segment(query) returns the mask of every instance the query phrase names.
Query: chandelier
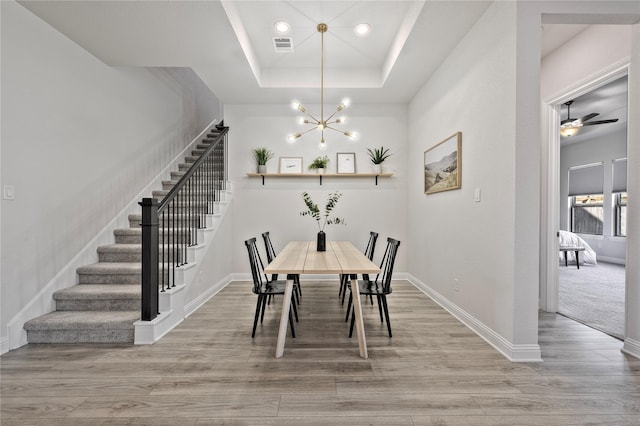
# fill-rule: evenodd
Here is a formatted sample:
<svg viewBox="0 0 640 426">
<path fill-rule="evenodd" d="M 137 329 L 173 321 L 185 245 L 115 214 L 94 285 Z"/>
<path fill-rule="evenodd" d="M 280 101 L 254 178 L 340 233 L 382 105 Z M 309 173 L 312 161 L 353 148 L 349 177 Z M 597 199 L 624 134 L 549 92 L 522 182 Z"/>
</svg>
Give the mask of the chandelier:
<svg viewBox="0 0 640 426">
<path fill-rule="evenodd" d="M 296 101 L 292 102 L 292 107 L 302 113 L 306 114 L 306 118 L 303 117 L 299 119 L 300 124 L 309 124 L 313 126 L 305 131 L 295 133 L 288 136 L 288 141 L 292 142 L 304 135 L 316 129 L 321 132 L 320 148 L 325 148 L 325 144 L 324 133 L 325 129 L 330 129 L 343 134 L 348 137 L 354 140 L 358 138 L 358 133 L 351 131 L 342 131 L 332 126 L 335 124 L 342 124 L 346 123 L 346 117 L 334 117 L 341 111 L 349 105 L 349 100 L 345 99 L 339 104 L 334 112 L 325 119 L 324 112 L 324 34 L 328 28 L 327 24 L 321 23 L 317 25 L 317 30 L 321 35 L 321 94 L 320 98 L 321 110 L 319 119 L 310 114 L 305 107 Z"/>
</svg>

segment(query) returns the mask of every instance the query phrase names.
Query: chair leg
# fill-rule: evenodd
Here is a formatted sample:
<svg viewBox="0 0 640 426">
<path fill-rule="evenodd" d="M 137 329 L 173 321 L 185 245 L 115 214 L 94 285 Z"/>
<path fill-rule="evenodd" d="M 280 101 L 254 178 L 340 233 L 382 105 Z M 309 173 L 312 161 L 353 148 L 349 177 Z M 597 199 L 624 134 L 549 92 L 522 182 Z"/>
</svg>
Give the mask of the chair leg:
<svg viewBox="0 0 640 426">
<path fill-rule="evenodd" d="M 261 316 L 260 323 L 262 324 L 263 322 L 266 305 L 268 304 L 267 301 L 272 295 L 262 295 L 262 299 Z"/>
<path fill-rule="evenodd" d="M 295 277 L 294 281 L 297 285 L 298 292 L 300 297 L 302 297 L 302 292 L 300 282 L 300 277 L 299 275 L 295 275 Z"/>
<path fill-rule="evenodd" d="M 340 276 L 340 280 L 339 295 L 339 299 L 341 296 L 343 301 L 344 300 L 343 293 L 345 290 L 346 285 L 345 274 L 341 274 Z"/>
<path fill-rule="evenodd" d="M 381 296 L 379 295 L 377 295 L 377 299 L 379 311 L 380 319 L 382 323 L 383 321 L 383 314 L 382 309 Z"/>
<path fill-rule="evenodd" d="M 292 295 L 291 300 L 291 304 L 295 315 L 295 319 L 297 323 L 298 321 L 298 315 L 297 311 L 296 302 L 294 295 Z"/>
<path fill-rule="evenodd" d="M 292 313 L 291 314 L 291 310 L 289 310 L 289 323 L 291 331 L 292 338 L 295 338 L 295 330 Z"/>
<path fill-rule="evenodd" d="M 348 283 L 346 282 L 345 281 L 344 288 L 342 294 L 341 304 L 344 305 L 345 298 L 346 294 L 346 291 L 348 287 Z"/>
<path fill-rule="evenodd" d="M 355 322 L 355 309 L 352 309 L 351 316 L 351 321 L 349 334 L 349 338 L 353 337 L 352 336 Z"/>
<path fill-rule="evenodd" d="M 349 321 L 348 320 L 351 309 L 352 301 L 352 294 L 350 294 L 350 296 L 348 300 L 348 304 L 346 312 L 345 322 Z"/>
<path fill-rule="evenodd" d="M 389 336 L 390 338 L 392 337 L 392 333 L 390 323 L 389 315 L 388 311 L 387 300 L 385 295 L 382 295 L 381 297 L 385 315 L 386 319 Z"/>
<path fill-rule="evenodd" d="M 262 303 L 262 295 L 258 295 L 255 314 L 254 316 L 254 320 L 252 334 L 252 338 L 256 337 L 255 336 L 256 329 L 258 318 L 259 318 L 260 310 Z"/>
<path fill-rule="evenodd" d="M 369 296 L 371 305 L 373 305 L 373 301 L 371 293 Z"/>
</svg>

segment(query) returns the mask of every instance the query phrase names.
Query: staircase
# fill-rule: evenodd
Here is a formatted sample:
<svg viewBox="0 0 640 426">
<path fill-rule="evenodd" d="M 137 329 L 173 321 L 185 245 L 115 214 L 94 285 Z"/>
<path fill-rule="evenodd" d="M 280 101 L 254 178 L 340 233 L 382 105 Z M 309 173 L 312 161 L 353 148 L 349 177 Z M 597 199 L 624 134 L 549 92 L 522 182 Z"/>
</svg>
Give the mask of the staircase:
<svg viewBox="0 0 640 426">
<path fill-rule="evenodd" d="M 115 244 L 98 247 L 98 262 L 77 268 L 78 285 L 57 291 L 53 295 L 57 310 L 26 322 L 24 328 L 27 332 L 27 342 L 32 343 L 113 343 L 134 344 L 134 323 L 140 319 L 141 305 L 141 241 L 142 231 L 140 225 L 141 213 L 129 214 L 129 228 L 114 229 Z M 171 173 L 171 180 L 162 182 L 162 189 L 153 191 L 152 196 L 160 202 L 220 133 L 212 129 L 179 166 L 179 171 Z"/>
</svg>

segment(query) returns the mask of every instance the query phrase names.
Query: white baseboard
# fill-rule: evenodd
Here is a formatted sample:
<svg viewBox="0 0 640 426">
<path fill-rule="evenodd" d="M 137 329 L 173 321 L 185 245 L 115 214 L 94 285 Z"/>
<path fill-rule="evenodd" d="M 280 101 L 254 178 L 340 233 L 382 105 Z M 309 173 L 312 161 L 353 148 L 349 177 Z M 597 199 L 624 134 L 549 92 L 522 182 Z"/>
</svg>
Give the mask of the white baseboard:
<svg viewBox="0 0 640 426">
<path fill-rule="evenodd" d="M 8 336 L 6 336 L 0 339 L 0 355 L 7 353 L 10 349 L 9 344 L 9 340 Z"/>
<path fill-rule="evenodd" d="M 609 257 L 599 255 L 597 258 L 598 261 L 622 265 L 626 265 L 626 259 L 622 259 Z"/>
<path fill-rule="evenodd" d="M 621 351 L 626 354 L 634 357 L 640 359 L 640 341 L 632 339 L 627 337 L 628 338 L 625 338 L 623 347 Z"/>
<path fill-rule="evenodd" d="M 470 329 L 508 359 L 513 362 L 542 362 L 541 350 L 538 344 L 533 344 L 515 345 L 467 312 L 410 274 L 407 274 L 407 280 Z"/>
<path fill-rule="evenodd" d="M 184 309 L 185 313 L 185 317 L 188 317 L 213 297 L 220 291 L 226 287 L 232 280 L 232 274 L 229 274 L 228 276 L 222 279 L 215 284 L 211 287 L 205 292 L 192 301 L 185 305 Z"/>
</svg>

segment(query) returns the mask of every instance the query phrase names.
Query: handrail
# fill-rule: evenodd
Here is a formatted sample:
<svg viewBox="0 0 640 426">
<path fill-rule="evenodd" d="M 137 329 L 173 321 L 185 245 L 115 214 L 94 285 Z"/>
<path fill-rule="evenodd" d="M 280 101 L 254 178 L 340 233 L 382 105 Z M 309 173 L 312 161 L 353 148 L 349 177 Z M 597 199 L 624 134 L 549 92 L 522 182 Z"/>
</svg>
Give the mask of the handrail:
<svg viewBox="0 0 640 426">
<path fill-rule="evenodd" d="M 220 192 L 225 190 L 228 177 L 227 160 L 227 143 L 228 127 L 217 126 L 215 131 L 207 133 L 203 142 L 209 143 L 202 153 L 192 151 L 192 156 L 199 156 L 159 203 L 156 198 L 144 198 L 140 204 L 142 208 L 142 288 L 141 317 L 142 321 L 152 321 L 159 313 L 159 294 L 176 286 L 177 268 L 187 265 L 189 261 L 188 248 L 198 244 L 199 230 L 206 227 L 208 218 L 214 211 L 215 203 L 221 201 Z"/>
</svg>

